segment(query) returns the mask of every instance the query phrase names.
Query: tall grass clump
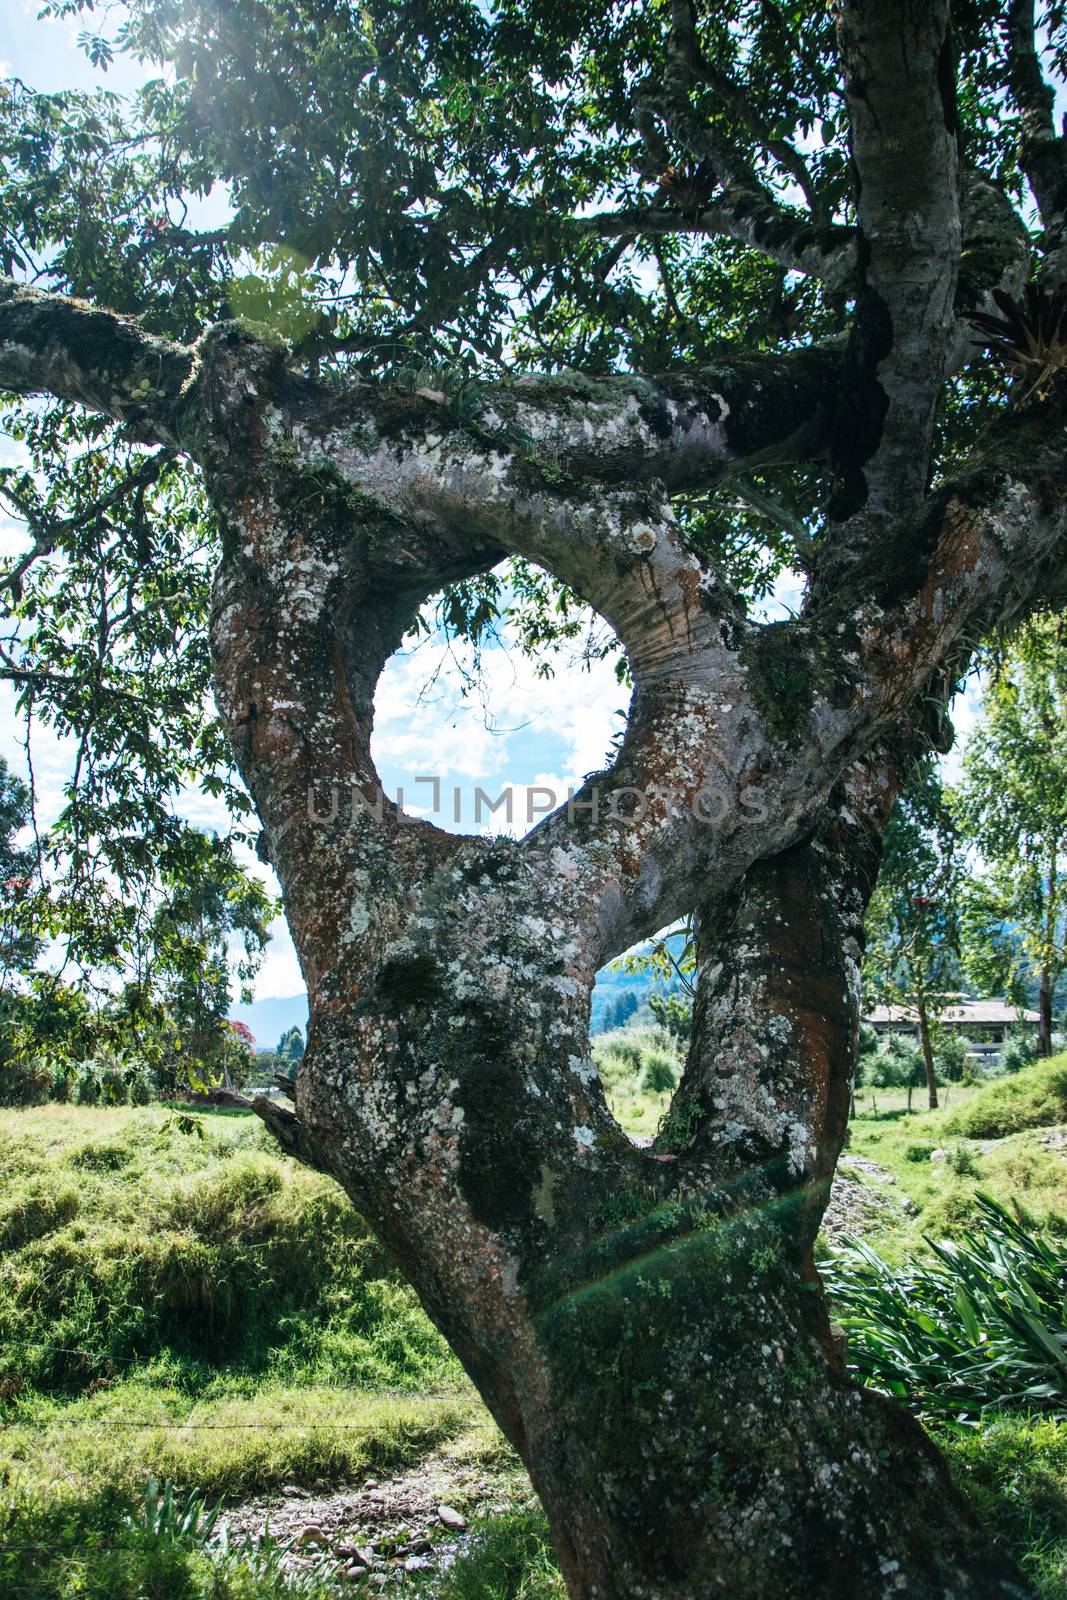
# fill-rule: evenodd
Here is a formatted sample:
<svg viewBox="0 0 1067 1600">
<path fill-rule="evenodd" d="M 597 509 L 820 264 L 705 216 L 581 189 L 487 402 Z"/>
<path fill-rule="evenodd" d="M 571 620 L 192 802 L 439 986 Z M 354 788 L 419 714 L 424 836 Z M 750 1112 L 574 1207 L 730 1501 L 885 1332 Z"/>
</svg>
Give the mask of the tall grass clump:
<svg viewBox="0 0 1067 1600">
<path fill-rule="evenodd" d="M 0 1114 L 0 1400 L 29 1383 L 40 1389 L 78 1389 L 131 1372 L 131 1364 L 179 1361 L 195 1381 L 224 1370 L 301 1382 L 355 1384 L 369 1388 L 426 1389 L 459 1373 L 442 1340 L 338 1186 L 271 1150 L 256 1118 L 203 1115 L 196 1120 L 202 1137 L 183 1134 L 179 1120 L 159 1107 L 106 1111 L 57 1106 Z"/>
<path fill-rule="evenodd" d="M 949 1112 L 943 1125 L 948 1133 L 969 1138 L 995 1139 L 1028 1129 L 1051 1126 L 1067 1122 L 1067 1056 L 1060 1056 L 1046 1061 L 1042 1061 L 986 1085 L 961 1106 Z"/>
<path fill-rule="evenodd" d="M 931 1244 L 934 1260 L 900 1268 L 890 1267 L 873 1248 L 860 1242 L 834 1255 L 821 1268 L 839 1320 L 847 1334 L 850 1365 L 868 1385 L 905 1400 L 924 1412 L 971 1419 L 1005 1408 L 1067 1416 L 1067 1245 L 1028 1227 L 986 1194 L 977 1194 L 978 1225 L 955 1240 Z"/>
<path fill-rule="evenodd" d="M 418 1591 L 429 1600 L 566 1600 L 566 1593 L 543 1516 L 537 1511 L 514 1510 L 477 1524 L 468 1546 L 446 1570 Z M 387 1596 L 404 1593 L 400 1585 L 386 1589 Z"/>
</svg>

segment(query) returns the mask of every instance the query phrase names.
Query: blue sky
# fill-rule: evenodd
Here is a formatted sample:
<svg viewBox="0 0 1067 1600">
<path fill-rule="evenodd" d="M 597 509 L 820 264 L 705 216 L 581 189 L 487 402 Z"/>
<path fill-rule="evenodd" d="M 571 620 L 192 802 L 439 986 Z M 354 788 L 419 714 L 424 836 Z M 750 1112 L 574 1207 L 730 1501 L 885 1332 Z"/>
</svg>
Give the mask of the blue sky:
<svg viewBox="0 0 1067 1600">
<path fill-rule="evenodd" d="M 464 696 L 464 676 L 470 662 L 450 651 L 440 638 L 430 638 L 392 658 L 379 686 L 373 750 L 387 793 L 404 785 L 407 809 L 425 812 L 432 799 L 429 785 L 415 785 L 416 776 L 434 774 L 441 780 L 442 810 L 433 818 L 441 827 L 455 827 L 451 799 L 455 788 L 463 795 L 459 825 L 473 830 L 473 796 L 479 786 L 495 797 L 506 784 L 515 789 L 514 832 L 524 832 L 528 786 L 541 786 L 565 800 L 567 787 L 601 765 L 626 705 L 628 692 L 617 684 L 612 659 L 583 666 L 574 652 L 559 656 L 553 678 L 538 679 L 531 664 L 507 649 L 486 650 L 479 693 Z M 38 20 L 36 0 L 6 0 L 0 23 L 0 77 L 17 75 L 35 88 L 47 90 L 103 84 L 119 91 L 135 88 L 145 77 L 135 64 L 120 60 L 104 75 L 94 70 L 76 44 L 82 20 Z M 272 1043 L 285 1007 L 264 1004 L 303 994 L 303 985 L 288 930 L 279 918 L 257 984 L 253 1027 L 264 1018 L 262 1043 Z M 40 790 L 42 823 L 54 817 L 69 764 L 68 748 L 42 730 L 34 740 L 34 762 Z M 17 771 L 25 769 L 9 685 L 0 684 L 0 751 Z M 226 828 L 226 815 L 216 804 L 191 793 L 182 797 L 182 811 L 202 826 Z M 972 726 L 980 698 L 974 686 L 957 704 L 957 725 L 962 735 Z M 0 517 L 0 555 L 23 547 L 25 537 L 17 525 Z M 276 890 L 271 873 L 250 855 L 246 863 Z M 794 598 L 794 586 L 786 582 L 779 589 L 780 606 Z M 0 460 L 14 460 L 10 447 L 0 441 Z M 959 762 L 956 752 L 947 763 L 950 776 Z M 548 797 L 539 795 L 533 804 L 545 806 Z"/>
</svg>

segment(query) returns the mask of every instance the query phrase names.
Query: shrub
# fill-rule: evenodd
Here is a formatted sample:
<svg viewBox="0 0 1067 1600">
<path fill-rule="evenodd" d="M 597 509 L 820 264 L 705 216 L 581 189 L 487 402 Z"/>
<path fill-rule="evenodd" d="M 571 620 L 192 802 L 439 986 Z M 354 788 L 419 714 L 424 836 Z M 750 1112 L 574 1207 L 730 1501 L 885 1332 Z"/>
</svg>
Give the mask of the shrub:
<svg viewBox="0 0 1067 1600">
<path fill-rule="evenodd" d="M 604 1045 L 604 1055 L 617 1066 L 635 1075 L 639 1072 L 641 1064 L 641 1048 L 635 1040 L 620 1037 L 612 1039 Z"/>
<path fill-rule="evenodd" d="M 1025 1227 L 986 1194 L 975 1197 L 981 1229 L 964 1234 L 958 1242 L 932 1243 L 935 1260 L 898 1270 L 891 1267 L 872 1249 L 861 1242 L 833 1256 L 823 1270 L 838 1318 L 848 1335 L 850 1364 L 870 1386 L 906 1399 L 926 1411 L 970 1418 L 1001 1407 L 1067 1414 L 1067 1321 L 1063 1297 L 1067 1288 L 1067 1249 L 1064 1244 Z"/>
<path fill-rule="evenodd" d="M 662 1093 L 673 1089 L 677 1081 L 677 1070 L 674 1058 L 666 1052 L 653 1048 L 647 1052 L 642 1078 L 644 1088 L 653 1093 Z"/>
<path fill-rule="evenodd" d="M 70 1221 L 78 1214 L 80 1201 L 77 1189 L 71 1184 L 49 1185 L 33 1184 L 13 1200 L 0 1207 L 0 1249 L 7 1251 L 19 1249 L 26 1244 L 46 1236 Z"/>
<path fill-rule="evenodd" d="M 977 1176 L 980 1170 L 977 1158 L 968 1146 L 963 1144 L 948 1146 L 945 1150 L 945 1158 L 948 1165 L 958 1176 L 969 1177 Z"/>
<path fill-rule="evenodd" d="M 43 1103 L 51 1097 L 53 1074 L 43 1063 L 21 1061 L 8 1058 L 0 1060 L 0 1105 L 7 1107 L 31 1106 Z"/>
<path fill-rule="evenodd" d="M 959 1082 L 963 1079 L 971 1063 L 965 1039 L 957 1032 L 940 1029 L 934 1049 L 935 1069 L 939 1080 L 946 1082 Z"/>
<path fill-rule="evenodd" d="M 885 1088 L 896 1088 L 918 1085 L 925 1081 L 925 1075 L 922 1054 L 916 1042 L 908 1036 L 892 1034 L 881 1046 L 875 1054 L 864 1057 L 861 1072 L 861 1081 L 864 1085 Z"/>
<path fill-rule="evenodd" d="M 1002 1070 L 1006 1073 L 1014 1073 L 1036 1061 L 1038 1056 L 1036 1039 L 1031 1029 L 1011 1031 L 999 1056 L 999 1060 Z"/>
</svg>

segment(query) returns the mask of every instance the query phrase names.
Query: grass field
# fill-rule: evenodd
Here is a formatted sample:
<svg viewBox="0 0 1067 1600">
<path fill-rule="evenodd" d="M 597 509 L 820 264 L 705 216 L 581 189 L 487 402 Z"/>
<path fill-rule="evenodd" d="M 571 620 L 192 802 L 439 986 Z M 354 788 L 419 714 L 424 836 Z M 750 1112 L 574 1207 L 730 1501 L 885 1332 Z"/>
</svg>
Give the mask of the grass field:
<svg viewBox="0 0 1067 1600">
<path fill-rule="evenodd" d="M 1067 1236 L 1067 1056 L 979 1087 L 948 1086 L 947 1104 L 937 1111 L 907 1111 L 905 1090 L 866 1089 L 857 1096 L 857 1115 L 850 1125 L 847 1152 L 876 1162 L 892 1175 L 900 1192 L 914 1208 L 910 1216 L 898 1216 L 871 1240 L 891 1260 L 923 1248 L 924 1237 L 949 1237 L 973 1223 L 979 1189 L 1006 1205 L 1020 1206 L 1035 1222 Z"/>
<path fill-rule="evenodd" d="M 149 1476 L 232 1504 L 282 1485 L 337 1485 L 385 1478 L 457 1442 L 502 1482 L 514 1480 L 515 1464 L 456 1363 L 336 1186 L 276 1153 L 256 1119 L 237 1113 L 202 1113 L 191 1136 L 166 1108 L 102 1109 L 51 1106 L 0 1115 L 0 1592 L 13 1600 L 268 1600 L 351 1591 L 327 1566 L 300 1576 L 281 1569 L 277 1551 L 207 1551 L 194 1530 L 160 1529 L 135 1513 Z M 906 1114 L 903 1094 L 868 1090 L 850 1127 L 849 1152 L 886 1170 L 900 1199 L 870 1237 L 887 1257 L 901 1259 L 924 1250 L 924 1238 L 968 1226 L 979 1189 L 1023 1207 L 1050 1228 L 1067 1233 L 1064 1155 L 1050 1129 L 1067 1122 L 1067 1058 L 980 1089 L 952 1089 L 946 1111 Z M 943 1436 L 955 1469 L 1000 1538 L 1028 1566 L 1044 1600 L 1067 1600 L 1067 1425 L 1016 1415 Z M 557 1600 L 562 1594 L 537 1514 L 519 1505 L 483 1528 L 433 1591 L 444 1600 Z M 616 1054 L 611 1091 L 619 1113 L 640 1132 L 652 1132 L 667 1091 L 626 1082 Z"/>
</svg>

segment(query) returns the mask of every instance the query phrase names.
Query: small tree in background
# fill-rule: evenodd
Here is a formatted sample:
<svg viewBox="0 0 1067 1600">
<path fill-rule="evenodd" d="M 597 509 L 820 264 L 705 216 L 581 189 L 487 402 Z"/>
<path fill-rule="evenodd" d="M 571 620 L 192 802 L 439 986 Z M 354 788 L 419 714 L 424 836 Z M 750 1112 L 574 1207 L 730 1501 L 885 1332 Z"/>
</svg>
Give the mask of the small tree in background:
<svg viewBox="0 0 1067 1600">
<path fill-rule="evenodd" d="M 938 1107 L 933 1038 L 938 1018 L 953 999 L 960 984 L 958 903 L 962 865 L 955 828 L 934 765 L 929 761 L 917 771 L 909 788 L 898 798 L 886 831 L 881 870 L 867 913 L 865 977 L 870 1000 L 892 1006 L 905 1006 L 915 1012 L 930 1108 Z"/>
<path fill-rule="evenodd" d="M 269 937 L 269 924 L 275 912 L 275 904 L 259 882 L 244 872 L 235 858 L 231 841 L 192 831 L 187 835 L 181 859 L 169 873 L 164 900 L 152 921 L 151 975 L 176 1026 L 181 1075 L 194 1084 L 219 1080 L 231 1087 L 234 1073 L 235 1029 L 245 1025 L 228 1023 L 227 1014 L 231 1001 L 230 942 L 237 940 L 241 953 L 236 970 L 246 996 Z"/>
<path fill-rule="evenodd" d="M 304 1037 L 299 1027 L 293 1026 L 283 1033 L 277 1046 L 276 1054 L 285 1062 L 294 1064 L 300 1061 L 304 1055 L 305 1047 Z"/>
<path fill-rule="evenodd" d="M 926 1074 L 923 1052 L 911 1035 L 893 1034 L 879 1043 L 877 1050 L 862 1057 L 861 1080 L 865 1086 L 884 1088 L 906 1088 L 908 1096 L 907 1109 L 911 1110 L 912 1091 L 924 1082 Z"/>
<path fill-rule="evenodd" d="M 963 901 L 963 948 L 968 973 L 984 991 L 1002 991 L 1024 1006 L 1036 979 L 1039 1011 L 1038 1052 L 1046 1057 L 1052 1053 L 1053 1014 L 1057 987 L 1067 966 L 1067 879 L 1067 639 L 1062 618 L 1047 616 L 1031 620 L 1001 661 L 986 694 L 983 717 L 967 744 L 961 784 L 951 800 L 962 833 L 980 858 L 980 867 Z"/>
<path fill-rule="evenodd" d="M 688 993 L 678 993 L 663 995 L 653 993 L 648 1000 L 649 1008 L 657 1024 L 674 1038 L 686 1041 L 691 1037 L 693 1010 L 692 994 Z"/>
<path fill-rule="evenodd" d="M 27 787 L 10 770 L 7 762 L 0 758 L 0 988 L 7 989 L 12 976 L 26 976 L 32 968 L 41 947 L 41 939 L 28 924 L 23 911 L 32 888 L 36 862 L 35 852 L 18 846 L 16 836 L 30 821 L 30 796 Z"/>
</svg>

